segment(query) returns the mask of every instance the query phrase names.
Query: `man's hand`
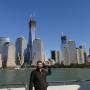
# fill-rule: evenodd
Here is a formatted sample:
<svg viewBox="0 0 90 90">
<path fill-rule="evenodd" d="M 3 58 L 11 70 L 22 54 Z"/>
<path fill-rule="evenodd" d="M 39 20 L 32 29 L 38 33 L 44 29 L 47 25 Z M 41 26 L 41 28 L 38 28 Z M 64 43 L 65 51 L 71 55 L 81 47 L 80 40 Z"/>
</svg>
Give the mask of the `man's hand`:
<svg viewBox="0 0 90 90">
<path fill-rule="evenodd" d="M 51 62 L 48 62 L 48 67 L 51 67 Z"/>
</svg>

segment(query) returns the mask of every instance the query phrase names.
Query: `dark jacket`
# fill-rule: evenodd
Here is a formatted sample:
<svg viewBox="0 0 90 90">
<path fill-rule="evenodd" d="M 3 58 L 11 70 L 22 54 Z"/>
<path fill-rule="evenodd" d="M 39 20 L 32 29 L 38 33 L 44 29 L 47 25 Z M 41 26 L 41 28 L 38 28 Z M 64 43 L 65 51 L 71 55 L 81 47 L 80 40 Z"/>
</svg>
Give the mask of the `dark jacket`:
<svg viewBox="0 0 90 90">
<path fill-rule="evenodd" d="M 35 89 L 36 90 L 47 90 L 47 86 L 48 86 L 46 79 L 47 75 L 50 75 L 51 73 L 51 69 L 52 68 L 48 67 L 48 71 L 47 71 L 44 69 L 43 68 L 41 72 L 37 69 L 33 70 L 31 73 L 29 85 L 29 90 L 33 90 L 33 85 Z"/>
</svg>

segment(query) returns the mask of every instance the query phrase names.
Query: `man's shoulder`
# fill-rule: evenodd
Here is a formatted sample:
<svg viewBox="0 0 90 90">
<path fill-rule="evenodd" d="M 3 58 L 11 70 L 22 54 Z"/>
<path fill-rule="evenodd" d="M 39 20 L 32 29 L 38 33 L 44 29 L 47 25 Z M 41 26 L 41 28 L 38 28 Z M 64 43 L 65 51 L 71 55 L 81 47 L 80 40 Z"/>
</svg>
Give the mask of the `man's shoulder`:
<svg viewBox="0 0 90 90">
<path fill-rule="evenodd" d="M 44 70 L 42 71 L 46 73 L 48 71 L 46 69 L 42 69 Z"/>
<path fill-rule="evenodd" d="M 35 73 L 36 71 L 36 69 L 35 69 L 31 71 L 31 73 Z"/>
</svg>

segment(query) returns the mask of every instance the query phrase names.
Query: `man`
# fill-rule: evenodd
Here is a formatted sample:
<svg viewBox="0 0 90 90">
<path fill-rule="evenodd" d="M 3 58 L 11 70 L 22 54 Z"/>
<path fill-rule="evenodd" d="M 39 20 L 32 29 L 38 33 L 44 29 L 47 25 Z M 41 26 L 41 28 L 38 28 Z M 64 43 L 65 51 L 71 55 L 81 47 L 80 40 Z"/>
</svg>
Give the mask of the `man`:
<svg viewBox="0 0 90 90">
<path fill-rule="evenodd" d="M 37 68 L 31 72 L 30 80 L 29 85 L 29 90 L 33 90 L 33 85 L 35 89 L 36 90 L 47 90 L 47 86 L 48 86 L 46 79 L 47 75 L 51 75 L 51 69 L 49 64 L 48 71 L 47 71 L 43 68 L 44 64 L 41 62 L 43 61 L 38 61 L 37 64 Z"/>
</svg>

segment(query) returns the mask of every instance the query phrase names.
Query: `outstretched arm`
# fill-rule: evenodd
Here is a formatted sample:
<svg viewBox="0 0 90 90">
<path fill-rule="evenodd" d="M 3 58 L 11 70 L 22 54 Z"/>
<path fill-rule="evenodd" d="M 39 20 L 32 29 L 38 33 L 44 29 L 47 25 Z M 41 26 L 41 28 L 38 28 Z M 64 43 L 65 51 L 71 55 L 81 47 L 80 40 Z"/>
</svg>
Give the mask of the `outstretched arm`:
<svg viewBox="0 0 90 90">
<path fill-rule="evenodd" d="M 34 74 L 32 70 L 30 77 L 29 86 L 29 90 L 33 90 L 33 84 Z"/>
</svg>

